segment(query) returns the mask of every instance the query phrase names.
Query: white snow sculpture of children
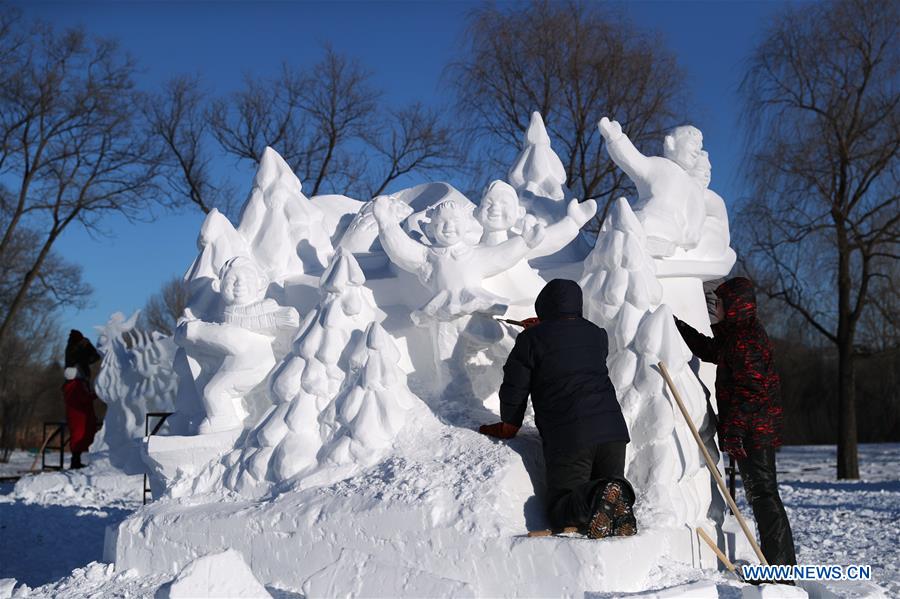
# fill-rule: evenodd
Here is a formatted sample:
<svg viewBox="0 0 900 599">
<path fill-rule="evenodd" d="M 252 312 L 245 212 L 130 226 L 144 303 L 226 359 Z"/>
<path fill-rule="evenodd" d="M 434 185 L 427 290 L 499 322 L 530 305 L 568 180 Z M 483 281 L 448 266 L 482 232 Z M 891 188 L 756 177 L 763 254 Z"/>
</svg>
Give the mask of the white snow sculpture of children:
<svg viewBox="0 0 900 599">
<path fill-rule="evenodd" d="M 729 248 L 730 242 L 730 234 L 727 210 L 723 198 L 709 187 L 711 180 L 711 165 L 707 151 L 702 151 L 695 165 L 690 171 L 691 176 L 695 178 L 704 190 L 704 198 L 706 210 L 706 216 L 698 245 L 691 253 L 702 259 L 720 260 L 729 254 L 733 256 L 734 252 Z"/>
<path fill-rule="evenodd" d="M 641 223 L 647 236 L 647 248 L 654 257 L 672 256 L 677 248 L 692 249 L 699 243 L 706 214 L 703 190 L 689 172 L 695 165 L 702 149 L 702 133 L 693 126 L 677 127 L 664 137 L 664 156 L 646 156 L 640 153 L 624 133 L 620 124 L 603 117 L 598 125 L 611 159 L 634 181 L 640 200 L 635 204 L 634 211 Z"/>
<path fill-rule="evenodd" d="M 225 307 L 220 324 L 189 319 L 178 326 L 175 340 L 187 353 L 221 357 L 222 363 L 203 388 L 201 398 L 206 415 L 197 428 L 200 435 L 239 428 L 246 413 L 240 402 L 244 395 L 264 380 L 275 363 L 272 345 L 275 330 L 281 328 L 296 328 L 299 324 L 299 316 L 295 308 L 279 306 L 273 299 L 264 299 L 268 280 L 260 268 L 249 258 L 239 256 L 226 262 L 213 286 L 221 295 Z"/>
<path fill-rule="evenodd" d="M 597 205 L 594 199 L 581 203 L 574 199 L 568 203 L 566 216 L 546 227 L 543 241 L 529 251 L 525 258 L 516 263 L 513 267 L 485 280 L 483 286 L 492 293 L 509 298 L 511 305 L 508 317 L 517 318 L 526 318 L 533 315 L 533 302 L 537 294 L 546 283 L 525 260 L 551 255 L 562 249 L 578 235 L 582 226 L 596 214 Z M 515 236 L 518 230 L 534 221 L 521 204 L 515 189 L 510 185 L 500 180 L 495 180 L 487 188 L 475 212 L 475 217 L 484 229 L 480 244 L 487 246 L 495 246 Z"/>
<path fill-rule="evenodd" d="M 229 488 L 247 495 L 261 494 L 272 484 L 314 472 L 318 467 L 317 455 L 323 443 L 337 426 L 333 415 L 324 414 L 340 390 L 347 375 L 346 350 L 355 337 L 361 337 L 365 327 L 375 319 L 377 310 L 371 291 L 364 286 L 365 277 L 353 255 L 339 246 L 319 281 L 320 302 L 305 316 L 290 353 L 272 374 L 270 388 L 274 404 L 248 436 L 247 446 L 234 452 L 226 461 L 225 484 Z"/>
<path fill-rule="evenodd" d="M 476 218 L 484 230 L 481 243 L 488 246 L 495 246 L 509 239 L 510 233 L 517 225 L 530 224 L 525 208 L 521 206 L 516 190 L 510 185 L 500 180 L 495 180 L 488 186 L 475 212 Z M 566 216 L 560 220 L 545 227 L 544 239 L 527 253 L 528 259 L 550 255 L 558 251 L 574 239 L 581 229 L 596 213 L 597 205 L 593 199 L 583 202 L 573 199 L 568 203 Z"/>
<path fill-rule="evenodd" d="M 453 200 L 442 201 L 427 211 L 428 222 L 426 232 L 432 245 L 428 246 L 413 240 L 404 232 L 397 221 L 392 203 L 398 201 L 389 197 L 375 199 L 374 214 L 379 226 L 379 237 L 386 253 L 393 263 L 418 277 L 419 281 L 435 295 L 422 309 L 410 315 L 417 325 L 424 325 L 432 321 L 448 321 L 477 312 L 503 313 L 506 299 L 486 291 L 482 286 L 483 280 L 512 267 L 543 241 L 545 228 L 538 223 L 527 227 L 521 235 L 492 246 L 483 245 L 471 246 L 463 238 L 475 221 L 470 206 L 462 206 Z"/>
</svg>

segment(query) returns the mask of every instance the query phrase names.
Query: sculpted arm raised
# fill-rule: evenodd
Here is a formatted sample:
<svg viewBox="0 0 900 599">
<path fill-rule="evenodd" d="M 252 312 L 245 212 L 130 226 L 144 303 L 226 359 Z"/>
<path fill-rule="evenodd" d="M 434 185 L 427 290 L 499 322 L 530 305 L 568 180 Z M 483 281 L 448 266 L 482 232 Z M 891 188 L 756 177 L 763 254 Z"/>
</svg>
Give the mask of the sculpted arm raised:
<svg viewBox="0 0 900 599">
<path fill-rule="evenodd" d="M 476 264 L 483 276 L 488 277 L 498 274 L 512 267 L 532 250 L 541 244 L 545 236 L 545 229 L 541 224 L 536 224 L 530 228 L 523 231 L 522 235 L 513 238 L 494 246 L 477 246 L 474 250 L 476 257 Z"/>
<path fill-rule="evenodd" d="M 652 165 L 651 159 L 641 153 L 623 132 L 621 124 L 616 121 L 610 121 L 607 117 L 603 117 L 598 124 L 599 131 L 606 141 L 607 151 L 614 162 L 634 181 L 645 181 L 649 176 Z"/>
<path fill-rule="evenodd" d="M 528 258 L 535 258 L 554 254 L 571 242 L 578 234 L 582 226 L 590 220 L 596 213 L 598 204 L 593 200 L 588 200 L 580 204 L 577 199 L 572 199 L 568 205 L 567 210 L 567 216 L 546 228 L 543 241 L 528 253 Z"/>
<path fill-rule="evenodd" d="M 403 231 L 395 217 L 396 212 L 392 208 L 392 202 L 398 201 L 386 196 L 382 196 L 373 200 L 373 214 L 379 228 L 379 238 L 384 249 L 390 260 L 406 271 L 416 273 L 427 263 L 427 247 L 413 240 Z"/>
</svg>

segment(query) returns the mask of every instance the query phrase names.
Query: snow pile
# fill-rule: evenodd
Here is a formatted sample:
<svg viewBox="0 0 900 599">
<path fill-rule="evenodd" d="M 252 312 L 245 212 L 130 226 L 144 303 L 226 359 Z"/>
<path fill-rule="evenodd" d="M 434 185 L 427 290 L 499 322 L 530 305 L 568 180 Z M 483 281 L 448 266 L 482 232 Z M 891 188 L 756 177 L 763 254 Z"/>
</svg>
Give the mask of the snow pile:
<svg viewBox="0 0 900 599">
<path fill-rule="evenodd" d="M 185 566 L 174 580 L 160 589 L 156 596 L 162 599 L 183 599 L 229 597 L 254 598 L 271 597 L 264 587 L 258 582 L 239 552 L 230 549 L 219 553 L 207 555 L 196 559 Z"/>
<path fill-rule="evenodd" d="M 95 392 L 108 408 L 102 426 L 90 449 L 92 455 L 89 460 L 99 459 L 104 451 L 111 464 L 129 474 L 143 473 L 144 469 L 140 457 L 139 439 L 144 436 L 145 416 L 148 412 L 174 412 L 177 378 L 172 366 L 176 348 L 172 339 L 155 331 L 147 332 L 135 328 L 139 311 L 127 319 L 120 311 L 111 316 L 109 322 L 104 327 L 96 327 L 100 332 L 99 351 L 104 355 L 94 386 Z"/>
<path fill-rule="evenodd" d="M 12 496 L 24 502 L 45 505 L 64 505 L 95 508 L 107 506 L 113 506 L 125 509 L 134 509 L 142 503 L 143 474 L 127 474 L 104 458 L 98 458 L 82 469 L 46 472 L 22 477 L 15 485 Z"/>
<path fill-rule="evenodd" d="M 17 578 L 15 593 L 32 597 L 150 597 L 198 555 L 193 552 L 174 564 L 162 564 L 169 543 L 164 531 L 171 535 L 180 521 L 190 520 L 196 545 L 198 532 L 214 518 L 229 518 L 249 549 L 240 548 L 257 579 L 276 597 L 341 595 L 323 591 L 345 580 L 349 589 L 343 595 L 371 596 L 378 580 L 396 581 L 408 571 L 392 562 L 390 551 L 398 528 L 393 521 L 378 525 L 384 512 L 372 512 L 372 507 L 387 500 L 419 504 L 426 510 L 437 510 L 440 495 L 459 495 L 462 509 L 485 513 L 509 509 L 509 521 L 478 534 L 478 522 L 463 522 L 463 542 L 496 543 L 499 536 L 508 535 L 516 542 L 507 555 L 497 558 L 503 563 L 530 554 L 541 584 L 522 584 L 521 596 L 565 596 L 558 588 L 569 581 L 567 573 L 548 575 L 546 563 L 555 566 L 580 556 L 583 572 L 607 562 L 606 549 L 623 552 L 623 543 L 574 539 L 527 539 L 514 537 L 526 528 L 542 526 L 530 494 L 529 474 L 517 462 L 538 473 L 541 465 L 529 461 L 539 455 L 539 441 L 529 427 L 509 444 L 486 442 L 455 452 L 478 437 L 472 431 L 428 426 L 414 436 L 418 454 L 401 449 L 378 470 L 290 500 L 286 495 L 275 500 L 271 510 L 275 523 L 248 536 L 249 519 L 239 520 L 243 509 L 256 510 L 255 504 L 222 502 L 204 505 L 185 499 L 183 504 L 156 503 L 146 508 L 166 522 L 149 521 L 146 534 L 160 543 L 151 547 L 159 568 L 137 569 L 93 561 L 101 559 L 104 526 L 117 518 L 114 507 L 48 509 L 0 494 L 0 579 Z M 777 456 L 781 492 L 795 535 L 801 564 L 872 564 L 873 583 L 845 581 L 801 584 L 810 597 L 894 597 L 900 593 L 900 544 L 900 484 L 897 473 L 900 445 L 860 445 L 861 481 L 834 481 L 835 447 L 784 447 Z M 662 557 L 630 597 L 695 597 L 713 583 L 720 597 L 738 598 L 756 588 L 742 584 L 711 562 L 703 570 Z M 294 584 L 272 582 L 311 560 L 311 569 L 329 564 L 336 551 L 320 557 L 315 547 L 328 547 L 331 531 L 338 531 L 344 508 L 360 508 L 359 518 L 350 513 L 344 527 L 360 527 L 360 536 L 374 535 L 370 541 L 343 545 L 343 569 L 328 567 L 321 573 L 302 577 Z M 444 590 L 428 593 L 423 590 L 417 596 L 465 595 L 464 586 L 445 567 L 429 578 L 421 568 L 408 578 L 409 596 L 428 581 L 444 584 Z M 442 509 L 443 519 L 433 515 L 442 532 L 437 535 L 431 520 L 409 524 L 411 546 L 422 551 L 434 537 L 448 543 L 452 512 Z M 502 588 L 507 570 L 492 571 L 489 563 L 471 570 L 496 583 L 484 596 L 512 596 L 517 589 Z M 282 536 L 293 541 L 262 575 L 250 557 L 257 551 L 258 563 L 268 559 L 266 545 Z M 613 583 L 587 586 L 583 596 L 593 599 L 618 599 L 627 591 Z M 333 497 L 360 498 L 353 506 L 322 511 Z M 199 554 L 229 549 L 212 535 Z M 466 556 L 471 547 L 459 543 L 456 554 L 447 557 L 448 565 Z M 739 489 L 737 498 L 744 514 L 753 517 Z M 314 530 L 316 540 L 302 541 L 300 530 Z M 770 596 L 784 588 L 761 587 Z M 504 455 L 510 457 L 510 466 L 503 470 Z M 2 541 L 29 538 L 26 544 Z M 424 561 L 417 555 L 409 564 Z M 147 565 L 154 559 L 144 552 Z"/>
<path fill-rule="evenodd" d="M 646 249 L 646 240 L 642 227 L 624 198 L 620 198 L 613 206 L 601 229 L 595 248 L 585 261 L 581 283 L 585 296 L 585 316 L 609 332 L 610 348 L 607 363 L 631 436 L 627 457 L 626 476 L 638 490 L 643 513 L 657 525 L 695 524 L 705 520 L 710 503 L 710 476 L 702 462 L 700 452 L 657 367 L 660 360 L 666 364 L 697 427 L 701 429 L 706 412 L 706 402 L 702 387 L 688 366 L 691 355 L 676 329 L 671 310 L 662 303 L 662 288 L 655 275 L 655 264 Z M 714 444 L 708 444 L 711 451 L 715 451 Z"/>
</svg>

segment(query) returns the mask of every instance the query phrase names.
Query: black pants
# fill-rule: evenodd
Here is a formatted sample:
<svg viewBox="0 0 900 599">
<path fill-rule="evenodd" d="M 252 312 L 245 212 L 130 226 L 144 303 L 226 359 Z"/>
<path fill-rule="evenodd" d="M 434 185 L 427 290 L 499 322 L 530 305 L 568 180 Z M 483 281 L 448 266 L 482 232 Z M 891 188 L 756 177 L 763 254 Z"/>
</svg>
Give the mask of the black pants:
<svg viewBox="0 0 900 599">
<path fill-rule="evenodd" d="M 791 528 L 777 488 L 775 453 L 774 448 L 748 449 L 748 457 L 737 461 L 747 500 L 751 506 L 759 530 L 761 549 L 769 564 L 796 565 L 796 557 Z"/>
<path fill-rule="evenodd" d="M 609 442 L 572 451 L 544 451 L 546 471 L 548 514 L 551 526 L 555 528 L 562 528 L 567 526 L 586 527 L 593 515 L 592 510 L 593 500 L 601 480 L 614 477 L 623 478 L 624 473 L 626 442 Z"/>
</svg>

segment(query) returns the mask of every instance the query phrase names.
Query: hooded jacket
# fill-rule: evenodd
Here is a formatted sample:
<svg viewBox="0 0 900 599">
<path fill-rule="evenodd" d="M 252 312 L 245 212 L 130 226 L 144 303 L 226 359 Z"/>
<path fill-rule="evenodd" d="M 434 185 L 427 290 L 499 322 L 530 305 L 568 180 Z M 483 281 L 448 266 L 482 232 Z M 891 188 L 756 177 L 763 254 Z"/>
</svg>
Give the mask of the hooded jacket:
<svg viewBox="0 0 900 599">
<path fill-rule="evenodd" d="M 539 293 L 535 306 L 540 323 L 519 333 L 504 369 L 504 379 L 500 391 L 501 421 L 521 427 L 530 393 L 535 415 L 535 422 L 543 440 L 545 451 L 567 451 L 595 445 L 599 443 L 629 440 L 627 428 L 607 369 L 608 339 L 606 332 L 582 317 L 582 292 L 578 284 L 570 280 L 554 279 Z"/>
<path fill-rule="evenodd" d="M 81 377 L 90 378 L 90 366 L 102 358 L 102 357 L 90 341 L 78 330 L 72 329 L 70 332 L 65 350 L 65 368 L 78 367 Z"/>
<path fill-rule="evenodd" d="M 745 448 L 778 447 L 781 443 L 780 435 L 783 412 L 780 397 L 780 378 L 775 369 L 771 343 L 756 313 L 756 300 L 752 281 L 741 277 L 727 280 L 714 291 L 723 306 L 726 318 L 712 326 L 713 338 L 707 337 L 676 318 L 679 331 L 692 352 L 700 359 L 717 365 L 715 387 L 719 413 L 718 433 L 720 438 L 741 437 Z"/>
</svg>

